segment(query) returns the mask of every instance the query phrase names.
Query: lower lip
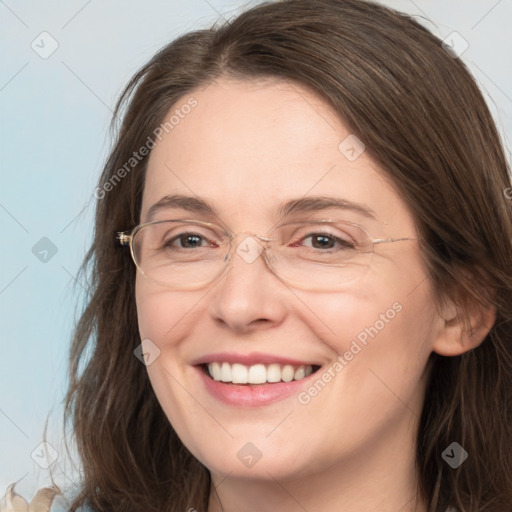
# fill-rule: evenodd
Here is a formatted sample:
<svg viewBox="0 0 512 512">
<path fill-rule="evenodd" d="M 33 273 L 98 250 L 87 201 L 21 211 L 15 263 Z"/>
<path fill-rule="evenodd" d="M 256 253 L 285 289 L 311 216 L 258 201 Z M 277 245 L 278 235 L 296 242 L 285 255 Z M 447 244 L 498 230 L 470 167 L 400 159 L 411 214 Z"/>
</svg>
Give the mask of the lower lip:
<svg viewBox="0 0 512 512">
<path fill-rule="evenodd" d="M 300 380 L 288 382 L 271 383 L 254 385 L 237 385 L 214 380 L 207 375 L 201 366 L 197 368 L 206 388 L 212 396 L 224 403 L 234 406 L 247 408 L 268 405 L 282 400 L 298 393 L 310 380 L 314 373 Z"/>
</svg>

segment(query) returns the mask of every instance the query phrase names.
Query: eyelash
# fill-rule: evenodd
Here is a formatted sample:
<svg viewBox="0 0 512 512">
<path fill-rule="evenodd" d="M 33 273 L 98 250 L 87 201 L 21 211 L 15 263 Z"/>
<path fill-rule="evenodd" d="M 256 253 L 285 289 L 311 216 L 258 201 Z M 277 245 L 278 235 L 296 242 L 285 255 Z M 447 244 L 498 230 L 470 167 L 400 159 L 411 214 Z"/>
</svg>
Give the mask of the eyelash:
<svg viewBox="0 0 512 512">
<path fill-rule="evenodd" d="M 318 233 L 314 232 L 316 233 L 311 233 L 301 239 L 301 241 L 303 241 L 309 238 L 316 237 L 327 237 L 331 238 L 336 244 L 336 242 L 344 248 L 348 248 L 352 249 L 355 248 L 355 244 L 352 242 L 348 240 L 343 239 L 334 235 L 330 233 L 322 233 L 318 232 Z"/>
<path fill-rule="evenodd" d="M 297 246 L 299 242 L 304 242 L 304 240 L 309 239 L 313 237 L 325 237 L 329 238 L 335 242 L 342 246 L 339 250 L 346 249 L 353 249 L 357 246 L 354 242 L 338 237 L 331 233 L 319 232 L 312 232 L 307 235 L 301 238 L 298 242 L 294 242 L 289 245 L 292 246 Z M 206 237 L 197 233 L 189 232 L 184 232 L 186 233 L 181 233 L 164 242 L 163 247 L 170 247 L 177 248 L 172 244 L 176 241 L 191 236 L 199 238 L 203 240 L 208 241 Z M 177 250 L 189 250 L 188 248 L 178 247 Z M 328 249 L 333 250 L 330 246 Z M 209 242 L 209 246 L 211 246 L 211 242 Z M 323 252 L 328 252 L 326 251 L 320 251 Z"/>
</svg>

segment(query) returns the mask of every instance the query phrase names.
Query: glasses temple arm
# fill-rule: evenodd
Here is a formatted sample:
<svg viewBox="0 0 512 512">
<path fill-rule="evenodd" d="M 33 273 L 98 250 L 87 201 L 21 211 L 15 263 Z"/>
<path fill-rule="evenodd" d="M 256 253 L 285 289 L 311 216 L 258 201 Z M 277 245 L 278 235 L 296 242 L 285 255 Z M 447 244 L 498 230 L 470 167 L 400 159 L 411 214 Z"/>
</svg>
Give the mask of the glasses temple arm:
<svg viewBox="0 0 512 512">
<path fill-rule="evenodd" d="M 370 241 L 374 244 L 383 243 L 388 243 L 402 241 L 412 240 L 416 240 L 418 238 L 414 237 L 404 237 L 402 238 L 380 239 L 374 239 Z"/>
<path fill-rule="evenodd" d="M 126 232 L 118 232 L 116 236 L 117 240 L 119 241 L 120 245 L 125 246 L 129 245 L 132 237 L 131 235 L 126 234 Z"/>
</svg>

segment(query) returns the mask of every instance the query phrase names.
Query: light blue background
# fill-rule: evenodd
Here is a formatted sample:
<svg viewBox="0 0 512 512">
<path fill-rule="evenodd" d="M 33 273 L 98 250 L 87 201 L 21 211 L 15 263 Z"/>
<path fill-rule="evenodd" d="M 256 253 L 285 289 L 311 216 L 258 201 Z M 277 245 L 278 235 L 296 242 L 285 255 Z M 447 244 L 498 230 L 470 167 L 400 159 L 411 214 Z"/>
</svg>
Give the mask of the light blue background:
<svg viewBox="0 0 512 512">
<path fill-rule="evenodd" d="M 228 19 L 244 6 L 259 3 L 221 0 L 153 1 L 89 0 L 26 2 L 15 0 L 0 1 L 1 64 L 0 69 L 0 169 L 0 217 L 2 252 L 0 271 L 1 343 L 0 376 L 0 498 L 9 483 L 21 480 L 20 488 L 46 482 L 48 471 L 40 469 L 30 456 L 41 441 L 45 419 L 52 410 L 48 437 L 63 459 L 60 425 L 61 404 L 66 384 L 67 351 L 82 283 L 76 283 L 75 276 L 92 234 L 93 191 L 110 144 L 108 129 L 113 104 L 130 76 L 162 46 L 181 33 L 194 29 L 210 27 L 221 15 Z M 462 57 L 481 84 L 508 149 L 512 130 L 512 0 L 415 0 L 390 0 L 381 2 L 416 16 L 443 39 L 455 30 L 468 41 L 469 47 Z M 58 42 L 58 49 L 47 59 L 41 58 L 31 47 L 31 42 L 45 30 Z M 44 264 L 33 254 L 32 247 L 43 237 L 50 238 L 58 252 Z M 72 478 L 70 470 L 66 469 L 64 479 Z"/>
</svg>

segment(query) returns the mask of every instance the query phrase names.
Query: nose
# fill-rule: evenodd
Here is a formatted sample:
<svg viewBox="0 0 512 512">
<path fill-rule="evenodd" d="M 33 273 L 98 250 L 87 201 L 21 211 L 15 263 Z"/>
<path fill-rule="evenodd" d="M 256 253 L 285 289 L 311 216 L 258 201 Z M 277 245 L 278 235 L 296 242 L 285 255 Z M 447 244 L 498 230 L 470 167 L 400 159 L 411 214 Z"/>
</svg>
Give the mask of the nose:
<svg viewBox="0 0 512 512">
<path fill-rule="evenodd" d="M 246 233 L 240 233 L 232 242 L 231 256 L 226 270 L 215 284 L 210 296 L 210 313 L 216 322 L 239 333 L 247 332 L 255 328 L 266 328 L 280 324 L 286 316 L 287 310 L 287 302 L 290 298 L 287 287 L 271 270 L 266 263 L 263 250 L 264 242 L 253 235 Z"/>
</svg>

